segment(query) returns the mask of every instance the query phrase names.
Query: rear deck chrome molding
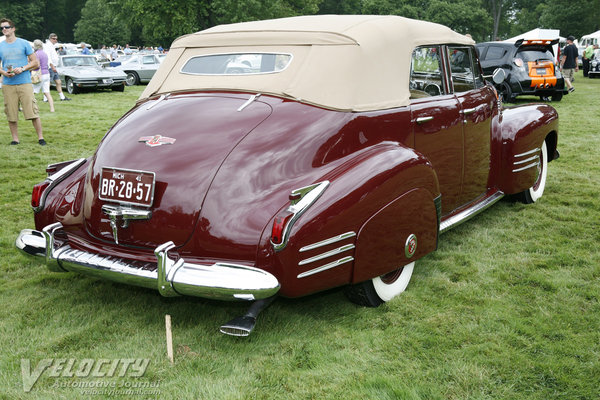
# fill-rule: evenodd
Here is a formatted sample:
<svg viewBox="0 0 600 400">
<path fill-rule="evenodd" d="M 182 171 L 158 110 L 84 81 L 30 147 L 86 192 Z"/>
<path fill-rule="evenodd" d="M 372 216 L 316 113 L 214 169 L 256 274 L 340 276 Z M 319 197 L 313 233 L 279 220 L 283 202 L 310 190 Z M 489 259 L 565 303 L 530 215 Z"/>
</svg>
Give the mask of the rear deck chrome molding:
<svg viewBox="0 0 600 400">
<path fill-rule="evenodd" d="M 308 251 L 322 247 L 356 236 L 356 232 L 350 231 L 334 237 L 327 239 L 302 247 L 298 252 L 304 252 Z"/>
<path fill-rule="evenodd" d="M 341 259 L 332 262 L 322 266 L 304 272 L 298 275 L 297 278 L 303 278 L 309 276 L 328 270 L 353 261 L 355 259 L 351 256 L 348 256 Z"/>
<path fill-rule="evenodd" d="M 16 241 L 16 247 L 30 256 L 44 258 L 49 269 L 56 272 L 70 271 L 122 283 L 156 289 L 164 296 L 186 295 L 221 300 L 253 300 L 271 297 L 279 291 L 280 285 L 277 279 L 266 271 L 253 267 L 227 263 L 217 263 L 206 265 L 190 263 L 181 258 L 176 261 L 171 259 L 167 253 L 176 247 L 171 241 L 156 248 L 157 268 L 153 270 L 135 267 L 131 261 L 116 257 L 94 254 L 72 248 L 66 244 L 55 250 L 54 235 L 62 226 L 59 222 L 46 227 L 42 232 L 27 229 L 22 231 Z"/>
<path fill-rule="evenodd" d="M 497 202 L 504 197 L 504 193 L 501 191 L 496 191 L 475 204 L 471 207 L 460 212 L 446 219 L 443 219 L 440 225 L 440 234 L 466 221 L 488 208 Z"/>
</svg>

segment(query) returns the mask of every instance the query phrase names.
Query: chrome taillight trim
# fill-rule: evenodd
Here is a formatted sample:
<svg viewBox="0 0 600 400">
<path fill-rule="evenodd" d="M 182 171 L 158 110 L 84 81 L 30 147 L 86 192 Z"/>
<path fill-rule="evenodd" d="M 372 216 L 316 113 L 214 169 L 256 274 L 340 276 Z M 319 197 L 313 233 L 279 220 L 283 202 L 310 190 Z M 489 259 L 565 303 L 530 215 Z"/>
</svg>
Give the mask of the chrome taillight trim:
<svg viewBox="0 0 600 400">
<path fill-rule="evenodd" d="M 298 279 L 313 275 L 322 272 L 339 266 L 349 262 L 351 262 L 355 259 L 351 256 L 348 256 L 343 258 L 324 265 L 299 274 L 297 277 Z"/>
<path fill-rule="evenodd" d="M 306 210 L 316 202 L 323 193 L 330 183 L 329 181 L 323 181 L 318 183 L 304 187 L 296 189 L 291 192 L 290 198 L 295 198 L 291 200 L 289 206 L 286 211 L 293 214 L 290 220 L 284 228 L 283 231 L 281 243 L 274 243 L 271 239 L 271 243 L 276 252 L 284 249 L 288 241 L 290 232 L 294 224 Z"/>
<path fill-rule="evenodd" d="M 324 240 L 302 247 L 298 252 L 304 252 L 308 251 L 329 245 L 356 236 L 356 232 L 350 231 Z"/>
<path fill-rule="evenodd" d="M 47 177 L 45 181 L 49 182 L 49 186 L 45 189 L 41 195 L 40 202 L 38 207 L 32 207 L 36 213 L 44 209 L 46 199 L 48 194 L 55 186 L 66 178 L 70 175 L 82 165 L 86 162 L 86 158 L 82 158 L 75 160 L 70 164 L 66 166 L 57 172 Z"/>
</svg>

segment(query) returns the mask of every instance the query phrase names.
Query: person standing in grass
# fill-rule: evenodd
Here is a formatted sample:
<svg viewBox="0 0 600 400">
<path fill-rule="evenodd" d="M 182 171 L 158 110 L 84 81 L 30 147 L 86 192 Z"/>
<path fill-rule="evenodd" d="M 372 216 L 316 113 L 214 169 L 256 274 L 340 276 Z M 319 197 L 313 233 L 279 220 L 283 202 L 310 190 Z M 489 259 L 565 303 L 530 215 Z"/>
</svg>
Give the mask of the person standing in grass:
<svg viewBox="0 0 600 400">
<path fill-rule="evenodd" d="M 34 45 L 34 50 L 40 64 L 41 76 L 41 80 L 38 84 L 33 84 L 34 93 L 36 94 L 42 91 L 43 95 L 48 103 L 50 107 L 50 112 L 55 112 L 53 99 L 50 93 L 50 76 L 49 71 L 48 56 L 43 49 L 43 44 L 41 40 L 37 39 L 33 41 Z"/>
<path fill-rule="evenodd" d="M 588 71 L 589 73 L 591 59 L 593 58 L 594 52 L 595 50 L 599 48 L 599 44 L 592 44 L 594 45 L 590 45 L 584 50 L 582 59 L 583 63 L 583 75 L 584 77 L 588 77 Z"/>
<path fill-rule="evenodd" d="M 578 65 L 577 61 L 578 57 L 578 49 L 573 43 L 575 39 L 572 35 L 567 38 L 567 45 L 564 49 L 561 58 L 560 63 L 560 67 L 562 71 L 565 82 L 568 88 L 568 92 L 573 92 L 574 88 L 572 84 L 572 81 L 574 77 L 574 72 L 578 72 Z"/>
<path fill-rule="evenodd" d="M 56 68 L 58 65 L 59 60 L 58 53 L 55 46 L 58 42 L 58 36 L 54 33 L 50 33 L 50 34 L 44 45 L 44 50 L 49 58 L 49 71 L 51 80 L 55 82 L 56 90 L 58 93 L 61 101 L 67 101 L 72 100 L 63 94 L 62 87 L 62 83 Z M 59 49 L 63 49 L 60 46 Z"/>
<path fill-rule="evenodd" d="M 5 41 L 0 43 L 0 61 L 2 65 L 0 72 L 3 76 L 2 90 L 4 98 L 5 109 L 12 138 L 11 145 L 19 145 L 18 129 L 19 105 L 21 105 L 25 119 L 31 120 L 38 136 L 38 142 L 41 146 L 46 144 L 43 135 L 41 122 L 37 103 L 34 96 L 31 78 L 31 70 L 39 68 L 39 62 L 32 48 L 28 42 L 15 36 L 15 24 L 10 19 L 2 18 L 0 22 L 0 27 L 5 37 Z"/>
</svg>

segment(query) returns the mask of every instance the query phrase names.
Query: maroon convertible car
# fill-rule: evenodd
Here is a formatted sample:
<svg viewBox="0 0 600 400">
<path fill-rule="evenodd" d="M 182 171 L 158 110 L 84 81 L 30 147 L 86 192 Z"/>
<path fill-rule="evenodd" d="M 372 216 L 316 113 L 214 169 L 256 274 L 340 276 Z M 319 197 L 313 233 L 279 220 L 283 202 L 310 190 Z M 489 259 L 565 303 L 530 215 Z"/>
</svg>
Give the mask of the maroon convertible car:
<svg viewBox="0 0 600 400">
<path fill-rule="evenodd" d="M 441 234 L 510 194 L 532 203 L 543 194 L 549 161 L 557 158 L 558 117 L 553 107 L 543 104 L 504 108 L 493 85 L 485 82 L 472 40 L 441 25 L 393 16 L 309 16 L 219 26 L 176 39 L 170 52 L 134 107 L 109 130 L 92 157 L 49 165 L 47 179 L 34 187 L 32 198 L 36 229 L 23 229 L 15 244 L 23 252 L 44 259 L 51 271 L 73 271 L 128 284 L 157 289 L 164 296 L 184 295 L 251 302 L 248 313 L 221 326 L 222 333 L 243 336 L 250 334 L 258 313 L 277 296 L 297 297 L 344 285 L 351 300 L 373 307 L 405 291 L 416 261 L 436 249 Z M 489 79 L 502 83 L 500 71 Z"/>
</svg>

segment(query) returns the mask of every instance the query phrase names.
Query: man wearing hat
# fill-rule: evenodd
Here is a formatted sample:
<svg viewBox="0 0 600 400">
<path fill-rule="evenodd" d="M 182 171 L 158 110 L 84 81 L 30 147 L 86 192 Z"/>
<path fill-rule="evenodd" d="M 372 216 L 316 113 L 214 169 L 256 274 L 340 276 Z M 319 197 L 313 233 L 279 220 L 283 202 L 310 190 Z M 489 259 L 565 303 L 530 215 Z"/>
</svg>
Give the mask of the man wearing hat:
<svg viewBox="0 0 600 400">
<path fill-rule="evenodd" d="M 563 75 L 565 82 L 567 85 L 569 92 L 573 92 L 574 88 L 572 84 L 572 80 L 574 79 L 574 74 L 578 69 L 578 49 L 573 43 L 575 39 L 573 36 L 567 36 L 567 44 L 564 49 L 560 61 L 560 65 Z"/>
</svg>

